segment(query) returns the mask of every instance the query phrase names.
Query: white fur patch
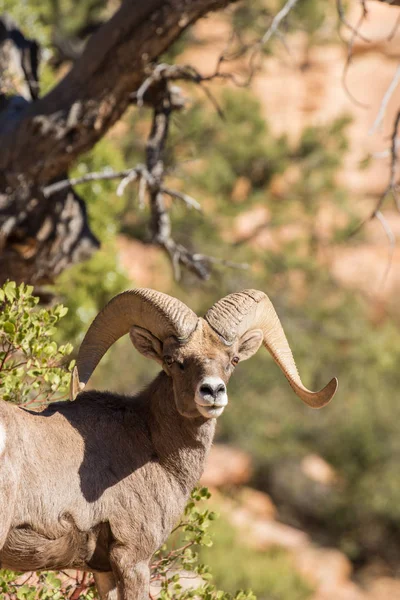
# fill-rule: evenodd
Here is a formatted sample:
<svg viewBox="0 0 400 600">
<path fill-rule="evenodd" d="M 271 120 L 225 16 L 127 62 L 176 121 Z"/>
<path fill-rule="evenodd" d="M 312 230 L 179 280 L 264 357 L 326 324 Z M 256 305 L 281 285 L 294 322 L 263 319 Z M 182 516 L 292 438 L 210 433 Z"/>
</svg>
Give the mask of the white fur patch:
<svg viewBox="0 0 400 600">
<path fill-rule="evenodd" d="M 5 449 L 6 441 L 6 431 L 4 426 L 0 422 L 0 456 L 1 456 Z"/>
</svg>

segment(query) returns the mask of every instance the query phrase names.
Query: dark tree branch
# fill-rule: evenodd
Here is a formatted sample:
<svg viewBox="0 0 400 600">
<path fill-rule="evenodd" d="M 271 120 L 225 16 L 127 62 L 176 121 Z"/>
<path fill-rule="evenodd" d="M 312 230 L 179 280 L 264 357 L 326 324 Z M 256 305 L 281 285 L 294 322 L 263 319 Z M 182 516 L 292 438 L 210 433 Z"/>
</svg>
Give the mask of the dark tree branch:
<svg viewBox="0 0 400 600">
<path fill-rule="evenodd" d="M 3 282 L 7 279 L 30 282 L 34 284 L 40 284 L 51 283 L 57 275 L 70 265 L 87 259 L 100 245 L 88 226 L 86 207 L 81 197 L 74 190 L 70 189 L 53 194 L 51 201 L 44 209 L 38 200 L 41 196 L 40 190 L 32 194 L 30 206 L 14 223 L 11 217 L 11 222 L 15 225 L 5 240 L 0 238 L 3 247 L 0 253 L 0 278 Z"/>
<path fill-rule="evenodd" d="M 116 172 L 110 171 L 90 173 L 76 179 L 64 179 L 45 187 L 42 191 L 45 196 L 49 197 L 71 187 L 92 181 L 121 179 L 117 193 L 122 194 L 126 186 L 133 181 L 139 181 L 139 204 L 142 208 L 148 195 L 151 214 L 150 229 L 150 241 L 164 250 L 171 261 L 175 278 L 180 280 L 180 267 L 183 266 L 189 269 L 202 279 L 208 278 L 213 264 L 244 269 L 248 266 L 193 252 L 175 241 L 172 236 L 172 229 L 168 206 L 164 195 L 184 202 L 187 207 L 201 211 L 201 205 L 188 194 L 171 188 L 164 185 L 165 172 L 164 163 L 164 152 L 169 130 L 170 119 L 172 112 L 181 110 L 185 104 L 178 87 L 170 85 L 170 80 L 175 81 L 179 78 L 200 83 L 204 78 L 189 67 L 175 67 L 168 65 L 157 65 L 144 83 L 136 96 L 140 104 L 153 105 L 153 118 L 151 130 L 146 145 L 146 164 Z"/>
<path fill-rule="evenodd" d="M 157 97 L 154 102 L 153 118 L 151 131 L 146 146 L 146 166 L 153 182 L 148 188 L 151 214 L 151 221 L 150 225 L 151 241 L 165 250 L 172 263 L 175 279 L 180 280 L 180 264 L 196 273 L 200 278 L 205 279 L 209 278 L 209 270 L 205 261 L 201 259 L 196 259 L 190 251 L 174 241 L 171 235 L 171 223 L 169 213 L 165 201 L 163 182 L 164 176 L 164 164 L 163 157 L 166 139 L 168 135 L 170 118 L 172 111 L 181 109 L 181 104 L 173 105 L 168 81 L 164 79 L 158 83 Z"/>
<path fill-rule="evenodd" d="M 148 65 L 155 61 L 179 36 L 188 26 L 210 11 L 222 8 L 236 0 L 125 0 L 116 14 L 94 34 L 66 77 L 45 97 L 38 99 L 37 69 L 39 50 L 35 42 L 26 39 L 16 27 L 3 18 L 0 22 L 0 152 L 0 282 L 9 277 L 34 283 L 51 280 L 64 268 L 90 254 L 99 245 L 88 226 L 83 202 L 72 189 L 66 173 L 78 156 L 92 147 L 121 116 L 131 101 L 131 95 L 140 88 L 147 75 Z M 21 89 L 13 90 L 5 74 L 9 71 L 16 48 L 20 58 L 13 67 L 22 83 Z M 145 189 L 151 184 L 148 167 L 139 174 L 139 195 L 143 201 Z M 167 223 L 162 207 L 164 191 L 160 189 L 158 197 L 154 196 L 153 208 L 159 207 L 159 222 Z M 134 178 L 130 168 L 121 177 Z M 155 164 L 150 171 L 153 178 L 157 171 Z M 161 234 L 161 230 L 156 233 L 154 216 L 154 237 Z"/>
<path fill-rule="evenodd" d="M 222 8 L 234 0 L 168 0 L 125 0 L 117 12 L 89 41 L 85 50 L 68 75 L 46 96 L 22 112 L 14 122 L 0 127 L 0 138 L 4 149 L 0 157 L 0 173 L 7 168 L 9 182 L 13 184 L 21 176 L 28 181 L 33 180 L 42 185 L 66 171 L 78 155 L 92 147 L 120 117 L 128 106 L 130 94 L 139 88 L 145 77 L 145 70 L 148 64 L 156 60 L 189 25 L 211 10 Z"/>
<path fill-rule="evenodd" d="M 398 141 L 398 132 L 400 125 L 400 111 L 398 111 L 394 122 L 391 139 L 390 156 L 390 164 L 389 181 L 385 189 L 378 199 L 377 203 L 372 212 L 367 218 L 363 220 L 357 228 L 353 231 L 352 235 L 358 233 L 366 223 L 376 218 L 380 223 L 388 239 L 390 248 L 388 266 L 388 270 L 392 261 L 395 244 L 395 237 L 391 229 L 389 224 L 384 217 L 381 210 L 387 198 L 392 195 L 396 207 L 400 212 L 400 203 L 398 185 L 396 178 L 397 173 L 398 157 L 397 147 Z"/>
<path fill-rule="evenodd" d="M 193 69 L 187 66 L 177 67 L 166 65 L 158 65 L 141 87 L 136 96 L 137 100 L 140 104 L 149 103 L 149 97 L 153 105 L 153 118 L 151 130 L 146 145 L 146 171 L 148 175 L 145 182 L 142 177 L 143 184 L 147 190 L 149 197 L 151 216 L 150 230 L 151 242 L 163 248 L 171 261 L 175 279 L 179 280 L 181 276 L 181 266 L 190 270 L 202 279 L 208 279 L 211 271 L 211 265 L 217 263 L 230 267 L 247 268 L 247 265 L 239 265 L 235 263 L 193 252 L 173 239 L 170 217 L 165 200 L 165 195 L 184 201 L 188 207 L 201 210 L 200 204 L 190 196 L 184 193 L 165 186 L 164 181 L 165 173 L 163 156 L 169 129 L 170 118 L 173 111 L 181 110 L 184 104 L 176 90 L 172 92 L 171 80 L 184 79 L 198 83 L 208 79 L 201 76 Z"/>
</svg>

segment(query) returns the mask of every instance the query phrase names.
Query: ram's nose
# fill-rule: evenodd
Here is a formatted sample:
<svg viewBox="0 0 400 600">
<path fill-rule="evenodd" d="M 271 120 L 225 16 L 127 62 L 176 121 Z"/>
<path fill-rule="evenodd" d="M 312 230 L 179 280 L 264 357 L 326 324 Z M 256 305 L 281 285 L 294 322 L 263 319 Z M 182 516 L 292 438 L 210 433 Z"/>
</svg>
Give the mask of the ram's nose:
<svg viewBox="0 0 400 600">
<path fill-rule="evenodd" d="M 200 404 L 206 406 L 216 406 L 221 407 L 226 406 L 227 402 L 226 386 L 222 379 L 215 377 L 206 377 L 201 382 L 198 387 L 197 393 Z"/>
</svg>

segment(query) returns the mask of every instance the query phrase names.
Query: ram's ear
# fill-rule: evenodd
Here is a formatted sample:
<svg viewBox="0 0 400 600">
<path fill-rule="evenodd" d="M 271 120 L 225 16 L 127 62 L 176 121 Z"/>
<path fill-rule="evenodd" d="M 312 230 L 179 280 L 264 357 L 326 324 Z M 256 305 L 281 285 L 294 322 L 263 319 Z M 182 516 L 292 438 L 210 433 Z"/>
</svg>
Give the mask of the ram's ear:
<svg viewBox="0 0 400 600">
<path fill-rule="evenodd" d="M 255 354 L 258 350 L 263 340 L 263 334 L 262 330 L 258 329 L 254 329 L 246 332 L 241 338 L 239 342 L 239 346 L 238 353 L 239 353 L 240 361 L 246 360 Z"/>
<path fill-rule="evenodd" d="M 133 344 L 138 351 L 145 356 L 154 360 L 161 364 L 163 363 L 162 342 L 146 329 L 134 325 L 130 330 L 130 338 Z"/>
</svg>

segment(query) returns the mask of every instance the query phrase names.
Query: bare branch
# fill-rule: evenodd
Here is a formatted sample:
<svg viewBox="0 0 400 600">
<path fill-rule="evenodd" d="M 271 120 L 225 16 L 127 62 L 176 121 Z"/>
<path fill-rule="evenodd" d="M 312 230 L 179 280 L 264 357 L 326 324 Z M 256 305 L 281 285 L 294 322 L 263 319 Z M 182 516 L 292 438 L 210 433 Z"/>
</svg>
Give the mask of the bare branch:
<svg viewBox="0 0 400 600">
<path fill-rule="evenodd" d="M 94 181 L 120 179 L 131 177 L 134 174 L 136 178 L 138 174 L 141 173 L 144 166 L 140 165 L 132 169 L 126 169 L 118 172 L 110 171 L 88 173 L 81 177 L 62 180 L 43 188 L 43 195 L 47 198 L 56 193 L 67 188 L 77 185 Z"/>
<path fill-rule="evenodd" d="M 139 183 L 138 197 L 139 199 L 139 210 L 143 210 L 145 206 L 145 201 L 147 186 L 147 181 L 145 177 L 141 177 Z"/>
<path fill-rule="evenodd" d="M 201 279 L 209 279 L 212 264 L 220 264 L 227 267 L 244 268 L 247 266 L 193 252 L 173 239 L 170 217 L 164 195 L 181 200 L 189 207 L 201 211 L 201 206 L 199 202 L 186 193 L 171 188 L 164 185 L 165 170 L 163 156 L 169 129 L 169 123 L 172 112 L 180 109 L 180 103 L 174 103 L 171 93 L 170 80 L 183 79 L 197 83 L 210 79 L 202 76 L 192 67 L 175 65 L 167 65 L 163 64 L 155 68 L 137 94 L 137 101 L 143 104 L 152 89 L 151 97 L 154 103 L 152 127 L 146 145 L 146 169 L 147 177 L 141 177 L 140 184 L 144 186 L 139 193 L 141 206 L 143 204 L 145 191 L 148 191 L 151 215 L 151 221 L 150 226 L 152 243 L 156 244 L 165 251 L 171 263 L 175 280 L 181 280 L 181 266 L 193 272 Z"/>
<path fill-rule="evenodd" d="M 123 195 L 126 188 L 131 182 L 136 180 L 138 176 L 136 169 L 134 169 L 122 179 L 117 188 L 117 196 L 121 196 Z"/>
<path fill-rule="evenodd" d="M 400 109 L 396 116 L 391 137 L 390 160 L 390 165 L 389 180 L 388 184 L 383 192 L 380 196 L 374 209 L 371 214 L 358 225 L 351 235 L 354 235 L 359 232 L 362 227 L 369 221 L 375 218 L 378 218 L 383 226 L 383 217 L 381 211 L 381 209 L 387 197 L 391 194 L 393 198 L 397 209 L 400 213 L 400 200 L 398 194 L 398 186 L 396 180 L 398 156 L 397 155 L 398 130 L 400 125 Z M 392 239 L 390 235 L 389 236 L 387 227 L 385 230 L 390 241 Z"/>
<path fill-rule="evenodd" d="M 17 187 L 21 176 L 30 183 L 31 179 L 44 188 L 50 178 L 54 179 L 66 172 L 77 156 L 91 148 L 120 117 L 129 106 L 129 95 L 141 86 L 148 65 L 167 49 L 189 25 L 212 10 L 219 10 L 235 0 L 192 0 L 185 4 L 185 19 L 182 19 L 182 2 L 175 0 L 164 1 L 160 0 L 131 0 L 123 2 L 113 16 L 90 39 L 82 55 L 62 81 L 47 95 L 19 112 L 13 120 L 1 124 L 0 133 L 4 150 L 0 155 L 0 174 L 6 173 L 8 187 Z M 42 156 L 48 156 L 43 164 Z"/>
<path fill-rule="evenodd" d="M 369 132 L 370 135 L 376 132 L 381 125 L 389 102 L 392 96 L 400 81 L 400 63 L 396 69 L 395 73 L 391 82 L 384 95 L 376 118 Z"/>
<path fill-rule="evenodd" d="M 358 37 L 365 42 L 369 42 L 371 41 L 359 32 L 359 27 L 361 23 L 358 23 L 355 28 L 347 19 L 345 15 L 345 11 L 343 5 L 342 0 L 336 0 L 337 12 L 341 23 L 349 30 L 350 30 L 355 37 Z M 362 17 L 363 21 L 367 15 L 367 9 L 366 5 L 365 0 L 361 0 L 361 4 L 363 12 Z"/>
<path fill-rule="evenodd" d="M 269 42 L 272 37 L 279 32 L 279 28 L 281 24 L 298 2 L 298 0 L 288 0 L 285 4 L 272 20 L 271 24 L 260 40 L 254 45 L 253 45 L 249 60 L 249 74 L 247 84 L 249 84 L 259 67 L 258 61 L 260 60 L 262 47 Z"/>
<path fill-rule="evenodd" d="M 237 79 L 234 73 L 222 72 L 219 70 L 225 58 L 221 54 L 217 62 L 216 68 L 214 72 L 208 75 L 203 75 L 194 67 L 190 65 L 171 65 L 164 63 L 158 64 L 154 66 L 151 72 L 140 87 L 137 92 L 131 95 L 131 100 L 135 101 L 140 108 L 146 101 L 145 95 L 150 93 L 151 89 L 162 82 L 169 81 L 176 81 L 180 80 L 190 82 L 199 85 L 216 110 L 219 116 L 223 119 L 223 113 L 217 101 L 208 88 L 204 84 L 215 79 L 230 80 L 237 86 L 243 86 Z M 178 110 L 184 107 L 186 101 L 179 93 L 175 93 L 175 95 L 171 95 L 171 101 L 173 105 L 173 110 Z M 169 92 L 173 92 L 172 87 Z M 150 105 L 152 103 L 150 98 Z"/>
<path fill-rule="evenodd" d="M 185 193 L 163 186 L 159 188 L 165 193 L 173 198 L 176 198 L 183 201 L 186 205 L 202 213 L 202 208 L 198 201 L 197 201 L 189 195 Z"/>
<path fill-rule="evenodd" d="M 357 37 L 359 37 L 365 41 L 370 41 L 359 34 L 359 29 L 367 16 L 367 12 L 366 5 L 364 0 L 361 1 L 362 11 L 360 18 L 359 18 L 355 27 L 348 24 L 344 17 L 344 10 L 342 6 L 341 0 L 337 0 L 337 9 L 340 21 L 350 28 L 351 36 L 347 42 L 342 36 L 340 36 L 344 43 L 347 43 L 347 56 L 342 75 L 342 84 L 345 91 L 351 100 L 353 102 L 362 108 L 368 108 L 368 105 L 360 101 L 353 95 L 348 86 L 347 79 L 348 72 L 351 65 L 352 64 L 354 44 Z"/>
<path fill-rule="evenodd" d="M 260 45 L 265 45 L 269 40 L 277 31 L 281 23 L 298 2 L 298 0 L 287 0 L 286 4 L 283 7 L 276 15 L 272 21 L 270 26 L 263 36 L 260 41 Z"/>
</svg>

